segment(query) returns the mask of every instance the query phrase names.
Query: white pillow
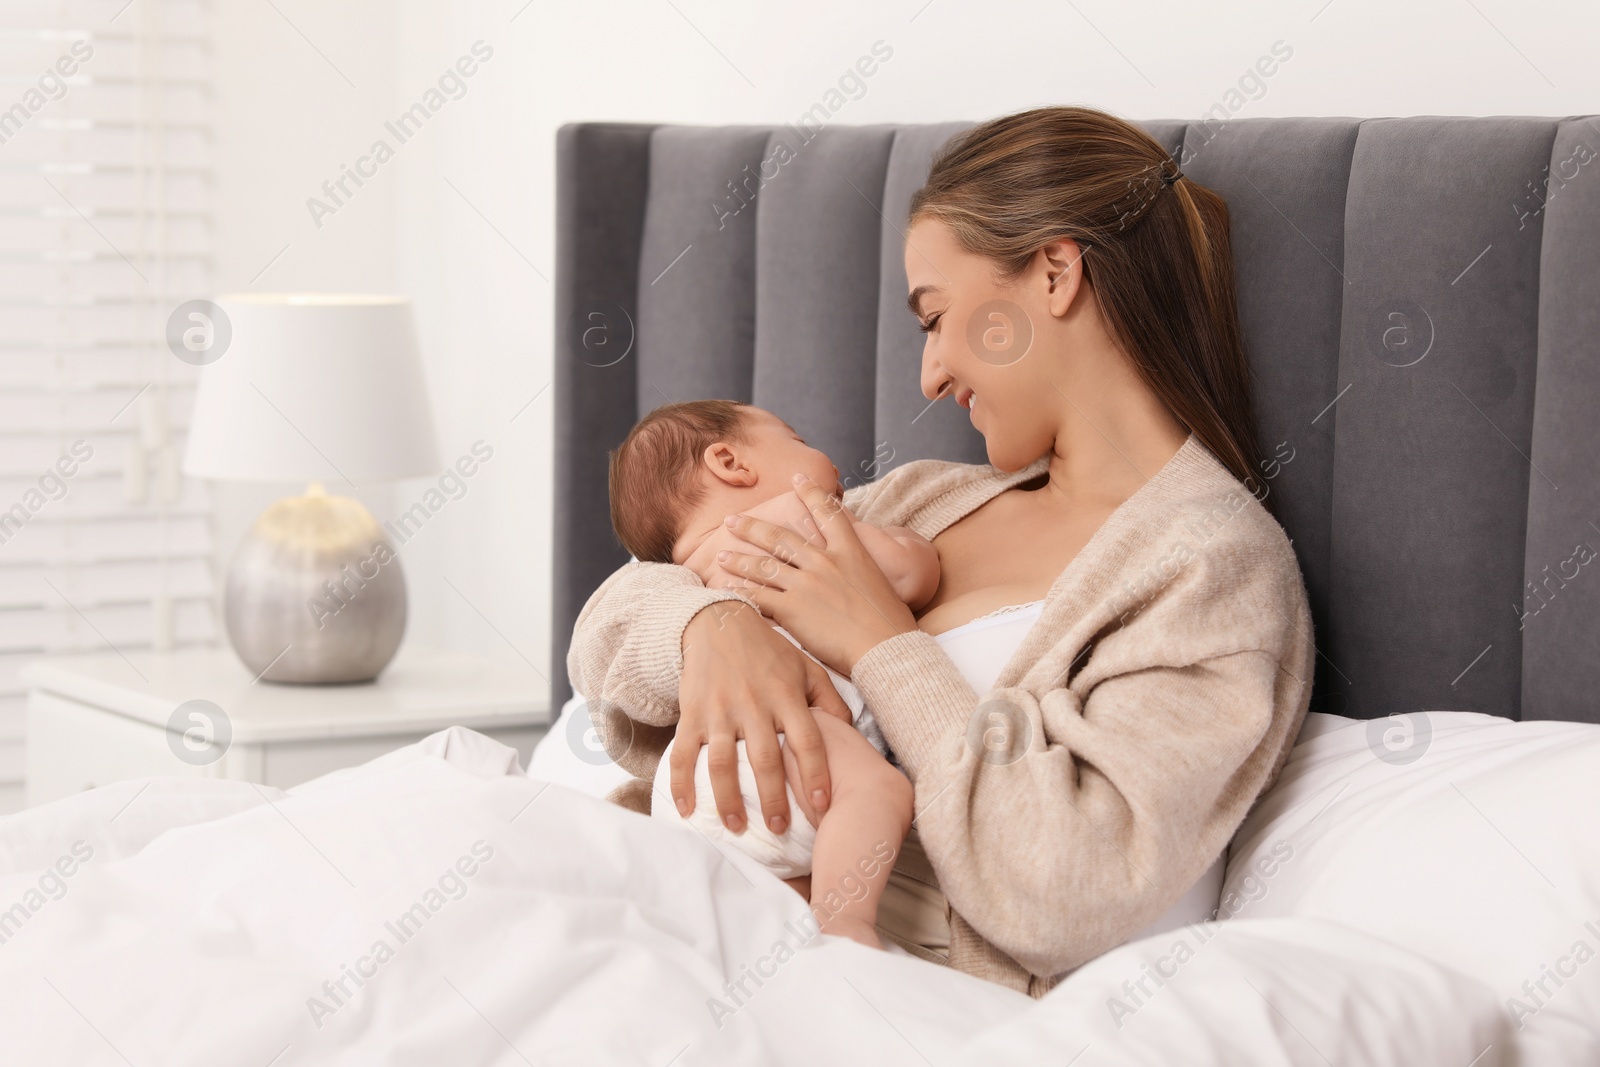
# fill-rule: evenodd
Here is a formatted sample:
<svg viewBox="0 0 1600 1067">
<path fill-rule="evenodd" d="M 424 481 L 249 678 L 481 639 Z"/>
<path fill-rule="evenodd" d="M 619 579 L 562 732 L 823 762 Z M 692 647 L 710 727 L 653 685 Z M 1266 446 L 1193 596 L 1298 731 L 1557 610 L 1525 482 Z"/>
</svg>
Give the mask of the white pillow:
<svg viewBox="0 0 1600 1067">
<path fill-rule="evenodd" d="M 574 693 L 563 705 L 559 715 L 547 733 L 539 740 L 530 756 L 527 772 L 529 777 L 556 783 L 585 794 L 603 799 L 612 789 L 630 779 L 631 774 L 613 762 L 602 747 L 590 721 L 586 701 L 581 694 Z"/>
<path fill-rule="evenodd" d="M 1403 946 L 1481 980 L 1493 990 L 1528 1064 L 1600 1064 L 1600 750 L 1600 725 L 1511 719 L 1475 713 L 1418 712 L 1369 722 L 1312 713 L 1276 785 L 1258 801 L 1232 841 L 1220 915 L 1225 918 L 1314 917 L 1330 919 Z"/>
<path fill-rule="evenodd" d="M 1404 949 L 1335 924 L 1310 918 L 1206 923 L 1129 943 L 1085 964 L 1020 1016 L 993 1027 L 961 1047 L 955 1062 L 974 1065 L 1046 1063 L 1096 1067 L 1109 1064 L 1182 1064 L 1188 1067 L 1237 1067 L 1248 1064 L 1395 1067 L 1439 1064 L 1454 1067 L 1511 1067 L 1507 1022 L 1487 986 Z"/>
</svg>

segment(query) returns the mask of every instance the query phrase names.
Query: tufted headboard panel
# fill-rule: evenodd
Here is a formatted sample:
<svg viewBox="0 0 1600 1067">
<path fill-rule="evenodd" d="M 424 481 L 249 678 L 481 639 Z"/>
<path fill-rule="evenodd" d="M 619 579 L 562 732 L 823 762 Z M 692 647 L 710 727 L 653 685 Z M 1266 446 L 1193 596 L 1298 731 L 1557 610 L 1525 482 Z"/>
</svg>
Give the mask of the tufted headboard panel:
<svg viewBox="0 0 1600 1067">
<path fill-rule="evenodd" d="M 1314 709 L 1367 718 L 1425 708 L 1600 722 L 1600 163 L 1600 119 L 1522 117 L 1305 118 L 1141 122 L 1193 178 L 1224 196 L 1230 208 L 1241 314 L 1270 486 L 1307 580 L 1320 652 Z M 776 411 L 834 459 L 848 486 L 913 458 L 985 461 L 982 440 L 950 401 L 928 406 L 917 385 L 922 337 L 906 308 L 902 234 L 909 202 L 942 142 L 968 126 L 701 127 L 582 123 L 558 132 L 555 541 L 552 664 L 558 701 L 571 693 L 563 665 L 573 622 L 591 591 L 627 557 L 609 527 L 606 457 L 640 415 L 665 402 L 716 396 L 747 400 Z"/>
</svg>

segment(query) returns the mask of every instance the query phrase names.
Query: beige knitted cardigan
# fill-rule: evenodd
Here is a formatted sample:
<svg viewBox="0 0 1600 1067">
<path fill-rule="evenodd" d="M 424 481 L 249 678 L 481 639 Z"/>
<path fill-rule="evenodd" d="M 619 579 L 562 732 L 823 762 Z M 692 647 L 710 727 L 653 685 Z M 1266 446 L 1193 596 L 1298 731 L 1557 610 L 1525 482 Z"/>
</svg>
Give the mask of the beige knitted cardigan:
<svg viewBox="0 0 1600 1067">
<path fill-rule="evenodd" d="M 1040 997 L 1075 967 L 1123 942 L 1172 907 L 1224 850 L 1255 799 L 1278 776 L 1307 709 L 1315 650 L 1303 580 L 1285 533 L 1254 497 L 1193 437 L 1112 515 L 1050 587 L 1043 612 L 987 694 L 976 694 L 930 634 L 917 630 L 885 640 L 862 656 L 852 676 L 914 788 L 918 834 L 950 906 L 950 966 Z M 695 612 L 734 593 L 708 590 L 690 570 L 670 564 L 628 563 L 608 578 L 581 612 L 567 659 L 573 686 L 585 696 L 607 752 L 638 779 L 611 795 L 619 804 L 648 811 L 649 783 L 677 719 L 682 633 Z M 1047 470 L 1046 456 L 1020 471 L 931 460 L 908 463 L 846 493 L 843 500 L 864 522 L 910 527 L 931 538 L 996 495 Z"/>
</svg>

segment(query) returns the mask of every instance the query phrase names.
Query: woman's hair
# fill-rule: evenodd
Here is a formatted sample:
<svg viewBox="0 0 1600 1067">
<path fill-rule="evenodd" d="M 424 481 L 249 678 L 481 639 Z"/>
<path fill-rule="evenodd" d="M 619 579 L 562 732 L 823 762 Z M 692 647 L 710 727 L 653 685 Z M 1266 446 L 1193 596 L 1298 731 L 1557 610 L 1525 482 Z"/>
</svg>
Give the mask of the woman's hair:
<svg viewBox="0 0 1600 1067">
<path fill-rule="evenodd" d="M 994 260 L 1003 281 L 1018 277 L 1041 247 L 1061 238 L 1074 239 L 1110 333 L 1160 400 L 1247 488 L 1265 502 L 1247 362 L 1238 321 L 1227 205 L 1219 195 L 1180 174 L 1168 151 L 1136 125 L 1100 111 L 1079 107 L 1046 107 L 989 120 L 951 139 L 937 155 L 927 181 L 911 200 L 909 219 L 936 218 L 949 227 L 964 250 Z"/>
<path fill-rule="evenodd" d="M 715 442 L 742 442 L 748 440 L 744 416 L 750 411 L 747 403 L 725 400 L 702 400 L 659 406 L 638 422 L 618 447 L 609 453 L 609 488 L 612 523 L 620 544 L 639 561 L 673 563 L 673 550 L 688 512 L 701 501 L 705 491 L 698 474 L 703 451 Z"/>
</svg>

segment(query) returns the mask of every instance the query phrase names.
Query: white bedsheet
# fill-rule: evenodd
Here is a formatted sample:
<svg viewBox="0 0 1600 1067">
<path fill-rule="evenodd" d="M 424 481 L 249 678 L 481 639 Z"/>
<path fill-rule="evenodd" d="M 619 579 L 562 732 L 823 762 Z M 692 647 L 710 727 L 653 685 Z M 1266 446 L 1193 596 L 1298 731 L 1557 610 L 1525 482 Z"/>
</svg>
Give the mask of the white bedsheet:
<svg viewBox="0 0 1600 1067">
<path fill-rule="evenodd" d="M 1488 988 L 1397 947 L 1321 919 L 1234 920 L 1146 938 L 1092 961 L 1040 1002 L 933 964 L 807 933 L 805 902 L 739 854 L 721 855 L 694 833 L 522 775 L 512 750 L 458 727 L 359 767 L 284 792 L 240 783 L 179 780 L 121 783 L 0 820 L 0 973 L 0 1031 L 5 1063 L 166 1065 L 447 1064 L 1073 1063 L 1318 1064 L 1502 1063 L 1505 1021 Z"/>
</svg>

